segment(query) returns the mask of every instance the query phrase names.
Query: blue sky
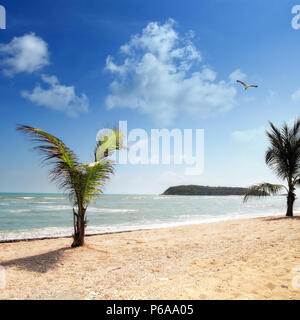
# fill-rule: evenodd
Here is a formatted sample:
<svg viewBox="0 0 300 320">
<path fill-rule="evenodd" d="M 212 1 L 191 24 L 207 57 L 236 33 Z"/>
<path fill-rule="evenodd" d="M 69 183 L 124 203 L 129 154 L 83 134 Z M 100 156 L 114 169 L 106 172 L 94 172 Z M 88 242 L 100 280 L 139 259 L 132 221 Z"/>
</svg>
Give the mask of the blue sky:
<svg viewBox="0 0 300 320">
<path fill-rule="evenodd" d="M 293 1 L 235 1 L 231 0 L 189 1 L 99 1 L 95 0 L 49 1 L 30 1 L 0 0 L 0 5 L 5 6 L 7 14 L 7 30 L 0 30 L 0 136 L 0 192 L 57 192 L 56 187 L 47 181 L 47 168 L 41 168 L 38 156 L 30 151 L 30 143 L 15 131 L 16 124 L 28 124 L 48 131 L 59 137 L 78 154 L 83 163 L 91 161 L 97 131 L 107 125 L 122 120 L 127 120 L 129 129 L 140 128 L 149 131 L 153 128 L 205 129 L 205 163 L 203 175 L 189 177 L 185 175 L 185 167 L 173 165 L 117 165 L 116 174 L 107 185 L 105 193 L 159 193 L 172 184 L 192 184 L 243 186 L 262 181 L 278 182 L 276 178 L 264 162 L 264 153 L 267 146 L 264 133 L 269 120 L 279 125 L 284 121 L 291 121 L 299 115 L 300 95 L 299 65 L 300 31 L 291 27 Z M 260 86 L 256 89 L 250 89 L 246 92 L 232 80 L 238 77 Z"/>
</svg>

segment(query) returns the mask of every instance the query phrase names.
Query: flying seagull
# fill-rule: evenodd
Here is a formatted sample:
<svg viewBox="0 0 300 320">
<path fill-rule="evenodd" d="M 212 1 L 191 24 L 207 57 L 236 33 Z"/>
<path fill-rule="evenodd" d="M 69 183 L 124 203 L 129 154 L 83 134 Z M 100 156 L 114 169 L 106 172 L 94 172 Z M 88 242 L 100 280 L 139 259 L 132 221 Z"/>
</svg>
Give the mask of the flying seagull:
<svg viewBox="0 0 300 320">
<path fill-rule="evenodd" d="M 251 87 L 256 88 L 259 86 L 255 85 L 248 85 L 245 83 L 239 80 L 236 81 L 244 86 L 244 90 L 246 91 L 247 89 Z"/>
</svg>

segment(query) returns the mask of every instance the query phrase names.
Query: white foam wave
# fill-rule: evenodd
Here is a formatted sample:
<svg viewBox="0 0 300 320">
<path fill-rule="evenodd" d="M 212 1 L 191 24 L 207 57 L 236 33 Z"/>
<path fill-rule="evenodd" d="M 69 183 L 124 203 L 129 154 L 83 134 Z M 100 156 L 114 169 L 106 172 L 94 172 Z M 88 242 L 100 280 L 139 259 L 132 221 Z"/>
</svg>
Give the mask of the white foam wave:
<svg viewBox="0 0 300 320">
<path fill-rule="evenodd" d="M 39 207 L 39 210 L 48 211 L 57 211 L 72 210 L 72 207 L 67 205 L 48 205 L 50 206 L 45 206 Z"/>
<path fill-rule="evenodd" d="M 60 197 L 42 197 L 42 199 L 49 200 L 59 200 L 68 199 L 64 196 Z"/>
<path fill-rule="evenodd" d="M 72 228 L 65 228 L 47 227 L 49 228 L 33 229 L 25 230 L 21 230 L 5 232 L 0 232 L 0 241 L 18 240 L 27 239 L 31 239 L 57 237 L 71 236 L 73 231 Z"/>
<path fill-rule="evenodd" d="M 42 201 L 40 202 L 36 202 L 36 204 L 51 204 L 54 202 L 46 201 Z"/>
<path fill-rule="evenodd" d="M 130 213 L 137 212 L 137 210 L 131 209 L 121 209 L 115 208 L 117 209 L 106 208 L 102 208 L 90 207 L 89 206 L 88 211 L 92 212 L 109 213 Z"/>
<path fill-rule="evenodd" d="M 145 200 L 143 199 L 151 200 L 151 196 L 126 196 L 121 198 L 123 199 L 121 200 Z"/>
<path fill-rule="evenodd" d="M 8 210 L 9 213 L 22 213 L 31 212 L 31 210 L 27 209 L 15 209 L 13 210 Z"/>
</svg>

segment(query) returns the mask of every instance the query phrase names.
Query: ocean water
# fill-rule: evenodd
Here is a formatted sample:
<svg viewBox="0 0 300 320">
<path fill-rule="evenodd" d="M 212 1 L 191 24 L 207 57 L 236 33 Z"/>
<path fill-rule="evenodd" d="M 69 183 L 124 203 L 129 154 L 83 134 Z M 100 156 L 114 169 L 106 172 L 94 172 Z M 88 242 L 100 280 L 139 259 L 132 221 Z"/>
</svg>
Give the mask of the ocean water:
<svg viewBox="0 0 300 320">
<path fill-rule="evenodd" d="M 241 196 L 171 196 L 149 195 L 103 195 L 89 206 L 87 213 L 88 225 L 87 234 L 115 232 L 142 229 L 164 228 L 174 226 L 203 223 L 226 220 L 278 215 L 284 215 L 286 208 L 286 198 L 282 196 L 261 199 L 253 198 L 243 205 Z M 0 240 L 26 239 L 46 237 L 51 237 L 72 235 L 73 227 L 72 207 L 68 197 L 61 194 L 8 194 L 0 193 Z M 297 201 L 294 209 L 297 211 Z"/>
</svg>

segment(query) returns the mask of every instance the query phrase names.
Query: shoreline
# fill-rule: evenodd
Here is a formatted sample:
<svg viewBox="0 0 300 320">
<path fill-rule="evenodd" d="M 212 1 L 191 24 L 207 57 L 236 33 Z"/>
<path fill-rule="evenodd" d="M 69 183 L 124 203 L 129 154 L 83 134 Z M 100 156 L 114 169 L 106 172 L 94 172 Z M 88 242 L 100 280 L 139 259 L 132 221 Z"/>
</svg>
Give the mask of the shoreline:
<svg viewBox="0 0 300 320">
<path fill-rule="evenodd" d="M 127 230 L 113 231 L 94 233 L 89 234 L 89 233 L 84 236 L 88 237 L 115 234 L 124 233 L 128 233 L 136 231 L 147 231 L 164 229 L 181 227 L 188 226 L 193 226 L 198 225 L 215 223 L 229 221 L 241 221 L 250 219 L 271 218 L 273 217 L 284 216 L 280 214 L 275 214 L 277 215 L 267 216 L 269 215 L 263 216 L 259 216 L 251 218 L 247 217 L 243 218 L 231 218 L 223 219 L 212 221 L 205 221 L 193 223 L 182 223 L 182 224 L 159 227 L 156 228 L 154 227 Z M 29 242 L 42 240 L 63 239 L 72 238 L 72 235 L 63 235 L 61 236 L 55 236 L 32 238 L 16 239 L 0 240 L 0 244 L 10 243 L 25 242 Z M 14 232 L 18 230 L 13 230 L 10 232 Z M 297 216 L 298 212 L 297 211 L 295 216 Z M 289 218 L 295 218 L 293 217 L 286 217 Z M 28 229 L 28 232 L 30 232 L 30 229 Z"/>
<path fill-rule="evenodd" d="M 12 243 L 25 242 L 41 241 L 46 240 L 66 239 L 70 239 L 73 237 L 71 236 L 56 236 L 58 237 L 52 236 L 54 237 L 48 237 L 34 238 L 22 239 L 4 240 L 0 240 L 0 244 Z M 137 231 L 145 231 L 156 230 L 154 229 L 137 229 L 133 230 L 129 230 L 112 232 L 101 233 L 87 234 L 86 233 L 85 237 L 89 237 L 105 235 L 117 234 L 124 233 L 128 233 Z"/>
<path fill-rule="evenodd" d="M 234 220 L 194 225 L 96 235 L 86 237 L 86 246 L 72 249 L 70 237 L 64 238 L 0 243 L 0 264 L 5 268 L 7 285 L 5 290 L 0 290 L 0 299 L 60 299 L 100 299 L 130 299 L 186 300 L 195 299 L 300 299 L 300 289 L 292 288 L 293 268 L 300 266 L 300 215 L 291 218 L 280 216 Z"/>
</svg>

